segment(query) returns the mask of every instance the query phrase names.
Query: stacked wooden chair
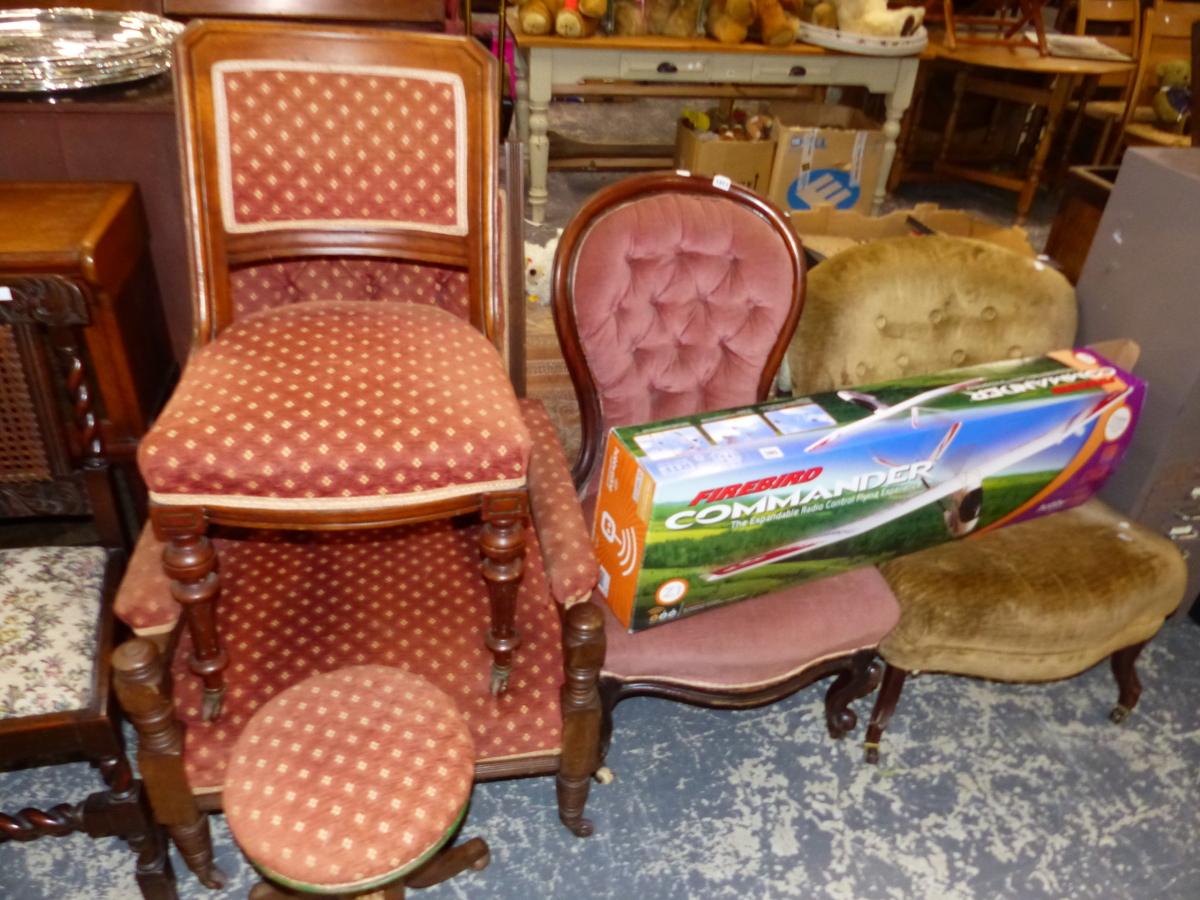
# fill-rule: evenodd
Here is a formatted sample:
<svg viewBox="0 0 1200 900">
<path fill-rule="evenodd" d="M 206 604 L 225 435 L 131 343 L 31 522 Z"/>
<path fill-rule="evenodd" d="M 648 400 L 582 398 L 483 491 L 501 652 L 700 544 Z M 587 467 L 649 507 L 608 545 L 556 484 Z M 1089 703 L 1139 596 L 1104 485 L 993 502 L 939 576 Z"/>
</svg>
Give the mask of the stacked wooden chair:
<svg viewBox="0 0 1200 900">
<path fill-rule="evenodd" d="M 140 538 L 116 608 L 141 637 L 117 652 L 118 690 L 140 733 L 139 757 L 155 812 L 204 883 L 218 885 L 204 813 L 220 807 L 229 756 L 242 730 L 270 698 L 310 676 L 352 665 L 392 665 L 420 675 L 448 694 L 461 709 L 476 745 L 475 778 L 556 773 L 562 820 L 579 835 L 591 832 L 581 812 L 598 758 L 599 709 L 595 681 L 603 651 L 603 621 L 585 602 L 597 575 L 594 561 L 565 557 L 588 541 L 562 453 L 540 403 L 517 400 L 498 349 L 504 338 L 495 60 L 469 38 L 388 31 L 211 22 L 191 26 L 178 43 L 176 66 L 195 268 L 195 348 L 177 390 L 139 451 L 150 494 L 152 526 Z"/>
</svg>

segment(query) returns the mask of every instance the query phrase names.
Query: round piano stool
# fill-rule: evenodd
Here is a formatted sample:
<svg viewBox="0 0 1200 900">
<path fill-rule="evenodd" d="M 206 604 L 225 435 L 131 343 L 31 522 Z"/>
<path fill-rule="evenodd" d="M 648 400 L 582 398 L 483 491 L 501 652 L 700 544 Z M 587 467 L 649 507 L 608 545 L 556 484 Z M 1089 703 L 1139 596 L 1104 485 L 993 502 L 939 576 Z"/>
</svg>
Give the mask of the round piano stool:
<svg viewBox="0 0 1200 900">
<path fill-rule="evenodd" d="M 473 782 L 476 753 L 469 730 L 453 700 L 423 679 L 393 667 L 371 665 L 350 667 L 309 678 L 271 699 L 250 720 L 231 753 L 224 789 L 224 807 L 229 828 L 243 852 L 265 879 L 250 891 L 250 900 L 273 900 L 311 895 L 402 900 L 406 887 L 428 887 L 469 869 L 481 870 L 490 862 L 487 844 L 479 837 L 447 849 L 466 812 Z"/>
</svg>

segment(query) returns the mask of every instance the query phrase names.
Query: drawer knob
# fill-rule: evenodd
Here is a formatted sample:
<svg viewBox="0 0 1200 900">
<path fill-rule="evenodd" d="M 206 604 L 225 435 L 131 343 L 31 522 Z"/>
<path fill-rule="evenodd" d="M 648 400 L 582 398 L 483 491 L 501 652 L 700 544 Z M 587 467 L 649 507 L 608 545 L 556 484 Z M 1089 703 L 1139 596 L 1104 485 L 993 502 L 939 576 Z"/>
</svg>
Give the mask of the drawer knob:
<svg viewBox="0 0 1200 900">
<path fill-rule="evenodd" d="M 800 77 L 806 75 L 806 68 L 799 65 L 790 67 L 789 75 L 795 77 Z"/>
<path fill-rule="evenodd" d="M 666 74 L 673 74 L 678 72 L 677 66 L 670 62 L 663 62 L 658 65 L 657 70 L 659 73 Z"/>
</svg>

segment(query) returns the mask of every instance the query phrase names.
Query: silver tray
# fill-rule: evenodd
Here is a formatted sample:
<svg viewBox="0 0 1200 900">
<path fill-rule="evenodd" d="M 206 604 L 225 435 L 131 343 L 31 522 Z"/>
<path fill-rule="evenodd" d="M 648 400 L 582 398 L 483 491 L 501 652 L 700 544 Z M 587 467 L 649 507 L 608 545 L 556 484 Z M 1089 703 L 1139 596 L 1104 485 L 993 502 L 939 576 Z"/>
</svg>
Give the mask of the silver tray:
<svg viewBox="0 0 1200 900">
<path fill-rule="evenodd" d="M 132 12 L 111 12 L 71 8 L 9 10 L 0 12 L 0 91 L 49 91 L 75 89 L 136 80 L 162 73 L 169 68 L 172 42 L 183 29 L 182 25 L 151 14 Z"/>
</svg>

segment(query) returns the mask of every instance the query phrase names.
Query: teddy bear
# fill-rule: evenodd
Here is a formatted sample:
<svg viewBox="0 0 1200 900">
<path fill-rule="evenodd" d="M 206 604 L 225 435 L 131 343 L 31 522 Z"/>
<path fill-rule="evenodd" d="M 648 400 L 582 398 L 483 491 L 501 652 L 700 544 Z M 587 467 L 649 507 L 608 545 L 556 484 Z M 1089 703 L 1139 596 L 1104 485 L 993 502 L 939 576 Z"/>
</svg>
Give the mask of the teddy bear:
<svg viewBox="0 0 1200 900">
<path fill-rule="evenodd" d="M 818 26 L 834 30 L 838 29 L 837 9 L 830 0 L 803 0 L 800 16 L 802 21 Z"/>
<path fill-rule="evenodd" d="M 1191 63 L 1185 60 L 1174 60 L 1161 63 L 1156 67 L 1156 73 L 1159 83 L 1159 90 L 1153 95 L 1152 104 L 1156 121 L 1159 127 L 1181 134 L 1185 131 L 1191 112 Z"/>
<path fill-rule="evenodd" d="M 613 10 L 614 15 L 613 26 L 614 34 L 625 36 L 658 35 L 668 34 L 679 37 L 699 37 L 695 26 L 689 27 L 689 9 L 692 23 L 699 20 L 699 4 L 693 0 L 626 0 L 615 0 Z"/>
<path fill-rule="evenodd" d="M 589 13 L 599 6 L 602 16 L 607 7 L 607 0 L 600 3 L 596 0 L 525 0 L 520 7 L 518 15 L 522 31 L 528 35 L 545 35 L 553 33 L 562 37 L 573 38 L 588 37 L 596 32 L 599 18 Z"/>
<path fill-rule="evenodd" d="M 880 37 L 901 37 L 913 34 L 923 24 L 924 7 L 910 6 L 889 10 L 886 0 L 830 0 L 836 8 L 838 28 L 844 32 Z"/>
<path fill-rule="evenodd" d="M 701 8 L 703 0 L 679 0 L 678 4 L 668 17 L 661 33 L 665 36 L 690 39 L 699 37 L 703 37 L 703 27 L 700 21 Z"/>
<path fill-rule="evenodd" d="M 782 0 L 710 0 L 706 23 L 707 31 L 710 36 L 723 43 L 731 44 L 744 42 L 753 24 L 759 22 L 763 44 L 771 46 L 788 46 L 798 38 L 800 20 L 784 7 Z"/>
</svg>

